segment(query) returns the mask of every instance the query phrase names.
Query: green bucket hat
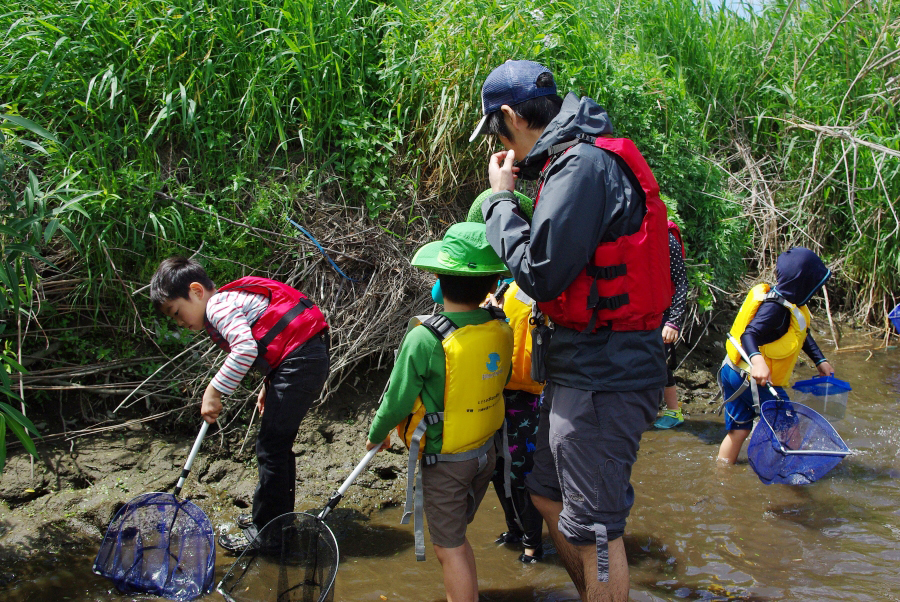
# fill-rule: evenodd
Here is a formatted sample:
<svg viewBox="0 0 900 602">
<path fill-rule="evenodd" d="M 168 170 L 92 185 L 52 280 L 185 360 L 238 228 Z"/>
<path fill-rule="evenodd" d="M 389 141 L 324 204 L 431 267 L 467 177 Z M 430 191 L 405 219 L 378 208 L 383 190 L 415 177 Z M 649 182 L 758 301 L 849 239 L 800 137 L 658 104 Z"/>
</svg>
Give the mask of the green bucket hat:
<svg viewBox="0 0 900 602">
<path fill-rule="evenodd" d="M 495 274 L 509 275 L 506 267 L 487 241 L 485 225 L 471 222 L 461 222 L 450 226 L 442 240 L 429 243 L 420 248 L 415 254 L 411 262 L 413 266 L 438 274 L 469 276 L 477 276 Z"/>
<path fill-rule="evenodd" d="M 484 223 L 484 220 L 481 208 L 482 202 L 494 193 L 491 189 L 487 189 L 476 198 L 470 208 L 466 220 L 469 222 Z M 516 196 L 520 207 L 528 220 L 532 219 L 534 207 L 534 201 L 525 194 L 515 191 Z"/>
</svg>

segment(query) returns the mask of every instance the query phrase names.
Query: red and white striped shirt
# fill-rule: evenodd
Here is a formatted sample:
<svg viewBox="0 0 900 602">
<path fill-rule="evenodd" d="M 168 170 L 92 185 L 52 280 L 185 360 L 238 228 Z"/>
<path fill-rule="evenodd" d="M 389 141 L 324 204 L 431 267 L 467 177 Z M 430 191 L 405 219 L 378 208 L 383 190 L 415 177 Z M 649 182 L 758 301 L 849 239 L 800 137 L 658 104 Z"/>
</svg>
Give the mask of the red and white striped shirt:
<svg viewBox="0 0 900 602">
<path fill-rule="evenodd" d="M 256 360 L 258 353 L 257 343 L 252 334 L 251 326 L 262 314 L 268 306 L 269 299 L 264 295 L 239 291 L 230 291 L 214 294 L 209 300 L 206 307 L 206 316 L 214 328 L 225 338 L 231 350 L 225 361 L 210 383 L 224 395 L 232 394 Z"/>
</svg>

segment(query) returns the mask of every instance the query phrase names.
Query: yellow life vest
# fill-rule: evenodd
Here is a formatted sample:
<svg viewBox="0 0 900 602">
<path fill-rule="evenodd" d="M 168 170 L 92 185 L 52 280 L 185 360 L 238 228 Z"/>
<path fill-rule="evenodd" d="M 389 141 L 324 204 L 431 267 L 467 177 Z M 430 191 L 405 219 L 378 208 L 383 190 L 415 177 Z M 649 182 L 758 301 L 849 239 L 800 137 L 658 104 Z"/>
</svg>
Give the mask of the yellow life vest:
<svg viewBox="0 0 900 602">
<path fill-rule="evenodd" d="M 441 342 L 445 357 L 445 376 L 442 443 L 441 454 L 456 454 L 481 447 L 502 427 L 505 414 L 505 407 L 502 395 L 513 352 L 513 334 L 499 309 L 493 312 L 496 318 L 485 323 L 458 328 L 447 318 L 439 314 L 418 322 L 422 326 L 430 329 Z M 415 430 L 426 415 L 426 409 L 419 396 L 415 401 L 412 413 L 397 426 L 398 435 L 410 448 Z M 426 444 L 423 434 L 419 449 L 419 457 Z"/>
<path fill-rule="evenodd" d="M 512 373 L 506 389 L 520 390 L 535 394 L 541 393 L 544 385 L 531 379 L 531 366 L 532 344 L 531 330 L 534 326 L 532 318 L 541 319 L 546 324 L 549 320 L 540 313 L 535 303 L 514 281 L 504 295 L 503 308 L 513 332 L 513 340 Z"/>
<path fill-rule="evenodd" d="M 729 333 L 739 341 L 747 326 L 756 314 L 761 304 L 767 300 L 775 300 L 789 310 L 791 315 L 789 329 L 782 337 L 771 343 L 761 345 L 759 349 L 771 372 L 770 380 L 773 385 L 784 387 L 788 385 L 800 351 L 806 338 L 811 316 L 807 306 L 798 306 L 789 302 L 775 292 L 764 282 L 752 288 L 742 305 Z M 750 367 L 742 359 L 738 351 L 730 342 L 726 341 L 726 351 L 732 364 L 743 370 L 750 371 Z"/>
<path fill-rule="evenodd" d="M 421 321 L 421 326 L 429 329 L 441 342 L 445 357 L 444 408 L 442 412 L 427 413 L 420 397 L 415 401 L 413 411 L 397 428 L 398 434 L 409 448 L 406 501 L 401 524 L 407 524 L 414 513 L 414 545 L 417 561 L 425 561 L 423 518 L 423 484 L 421 470 L 416 470 L 419 457 L 426 466 L 439 462 L 458 462 L 477 458 L 481 467 L 499 431 L 503 433 L 501 447 L 508 467 L 511 463 L 503 429 L 505 408 L 502 392 L 505 386 L 513 351 L 513 335 L 502 310 L 491 307 L 486 309 L 494 319 L 485 323 L 458 328 L 448 317 L 438 314 Z M 440 454 L 423 454 L 427 426 L 443 422 L 442 448 Z"/>
</svg>

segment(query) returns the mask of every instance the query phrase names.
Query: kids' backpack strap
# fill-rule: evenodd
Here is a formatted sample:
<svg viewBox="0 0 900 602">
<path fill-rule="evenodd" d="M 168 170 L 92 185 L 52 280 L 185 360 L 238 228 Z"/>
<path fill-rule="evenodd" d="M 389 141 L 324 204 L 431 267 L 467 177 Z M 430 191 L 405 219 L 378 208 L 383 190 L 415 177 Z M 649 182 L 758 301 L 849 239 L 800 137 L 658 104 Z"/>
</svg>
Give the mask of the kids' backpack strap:
<svg viewBox="0 0 900 602">
<path fill-rule="evenodd" d="M 315 304 L 308 298 L 303 298 L 298 301 L 296 305 L 283 315 L 279 319 L 265 335 L 257 342 L 260 349 L 264 354 L 270 344 L 291 322 L 308 309 L 315 307 Z"/>
</svg>

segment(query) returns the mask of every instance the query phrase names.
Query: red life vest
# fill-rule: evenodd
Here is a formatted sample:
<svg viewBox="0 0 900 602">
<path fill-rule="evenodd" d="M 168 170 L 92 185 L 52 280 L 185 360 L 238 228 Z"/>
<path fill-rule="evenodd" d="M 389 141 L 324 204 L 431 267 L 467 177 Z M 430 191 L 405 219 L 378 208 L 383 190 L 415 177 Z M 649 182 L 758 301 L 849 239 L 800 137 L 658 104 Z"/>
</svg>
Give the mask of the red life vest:
<svg viewBox="0 0 900 602">
<path fill-rule="evenodd" d="M 617 162 L 632 182 L 639 185 L 645 198 L 646 212 L 638 231 L 609 242 L 600 242 L 590 261 L 565 291 L 552 301 L 539 303 L 539 308 L 557 324 L 583 332 L 594 332 L 602 328 L 618 331 L 652 330 L 660 327 L 664 311 L 670 306 L 674 290 L 670 275 L 670 264 L 666 223 L 667 210 L 659 195 L 659 187 L 649 167 L 632 141 L 623 138 L 583 137 L 579 141 L 588 142 L 616 156 Z"/>
<path fill-rule="evenodd" d="M 216 292 L 239 291 L 264 295 L 269 299 L 269 305 L 250 327 L 258 346 L 258 356 L 252 367 L 257 369 L 264 375 L 275 369 L 289 354 L 328 326 L 320 309 L 302 293 L 287 285 L 274 280 L 258 277 L 244 277 L 223 286 Z M 230 352 L 230 345 L 206 318 L 205 323 L 207 331 L 215 343 L 226 352 Z"/>
<path fill-rule="evenodd" d="M 673 234 L 677 240 L 680 246 L 683 260 L 686 257 L 686 253 L 682 237 L 679 228 L 675 222 L 669 220 L 667 223 L 669 233 Z"/>
</svg>

